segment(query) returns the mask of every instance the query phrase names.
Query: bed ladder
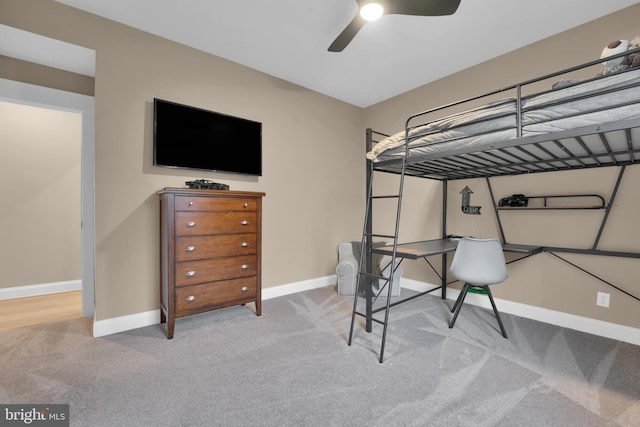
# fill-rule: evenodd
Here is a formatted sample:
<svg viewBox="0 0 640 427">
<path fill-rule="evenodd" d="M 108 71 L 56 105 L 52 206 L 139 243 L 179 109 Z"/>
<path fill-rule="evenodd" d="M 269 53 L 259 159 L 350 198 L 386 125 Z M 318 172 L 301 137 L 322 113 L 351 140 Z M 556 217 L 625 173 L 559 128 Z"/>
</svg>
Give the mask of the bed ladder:
<svg viewBox="0 0 640 427">
<path fill-rule="evenodd" d="M 386 336 L 393 285 L 394 274 L 399 264 L 396 257 L 397 250 L 402 198 L 406 164 L 406 155 L 402 162 L 402 168 L 398 176 L 398 194 L 377 195 L 373 193 L 373 180 L 376 170 L 374 161 L 367 161 L 367 193 L 365 215 L 358 265 L 358 269 L 348 343 L 351 347 L 356 315 L 366 318 L 366 332 L 372 332 L 372 321 L 383 325 L 379 362 L 383 363 Z M 396 215 L 394 231 L 385 233 L 374 231 L 372 218 L 374 202 L 387 201 L 392 201 L 396 199 Z M 386 244 L 393 247 L 388 278 L 383 276 L 382 272 L 388 266 L 381 266 L 379 275 L 373 272 L 373 259 L 374 239 L 387 239 Z M 373 311 L 373 302 L 386 287 L 387 291 L 386 305 Z M 365 312 L 358 312 L 358 306 L 359 296 L 361 287 L 364 287 L 365 294 Z M 372 315 L 384 309 L 384 320 L 377 319 Z M 376 279 L 380 284 L 378 293 L 374 296 L 373 284 Z M 368 129 L 367 140 L 372 140 Z"/>
</svg>

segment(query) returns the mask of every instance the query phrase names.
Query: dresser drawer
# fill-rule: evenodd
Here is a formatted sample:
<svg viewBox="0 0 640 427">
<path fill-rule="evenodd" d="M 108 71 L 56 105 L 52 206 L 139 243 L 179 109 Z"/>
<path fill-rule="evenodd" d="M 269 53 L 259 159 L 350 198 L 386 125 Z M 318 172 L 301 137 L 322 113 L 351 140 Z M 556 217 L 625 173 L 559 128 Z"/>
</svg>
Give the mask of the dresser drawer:
<svg viewBox="0 0 640 427">
<path fill-rule="evenodd" d="M 257 230 L 257 212 L 177 212 L 175 215 L 175 232 L 176 236 L 187 236 L 232 233 L 255 233 Z"/>
<path fill-rule="evenodd" d="M 257 281 L 256 277 L 249 277 L 233 280 L 229 280 L 213 283 L 208 283 L 178 288 L 176 288 L 176 308 L 178 312 L 183 311 L 189 311 L 210 306 L 223 305 L 229 305 L 233 302 L 245 299 L 255 299 L 257 290 Z"/>
<path fill-rule="evenodd" d="M 175 286 L 184 286 L 213 281 L 252 276 L 257 275 L 257 256 L 254 255 L 212 259 L 196 261 L 176 262 L 175 275 Z"/>
<path fill-rule="evenodd" d="M 178 211 L 257 211 L 258 200 L 251 198 L 234 198 L 226 197 L 212 198 L 192 196 L 175 196 L 175 210 Z"/>
<path fill-rule="evenodd" d="M 200 236 L 189 236 L 177 237 L 175 241 L 175 260 L 179 262 L 184 261 L 199 260 L 211 258 L 230 257 L 245 255 L 253 255 L 257 253 L 257 235 L 254 233 L 244 233 L 242 234 L 231 234 Z"/>
</svg>

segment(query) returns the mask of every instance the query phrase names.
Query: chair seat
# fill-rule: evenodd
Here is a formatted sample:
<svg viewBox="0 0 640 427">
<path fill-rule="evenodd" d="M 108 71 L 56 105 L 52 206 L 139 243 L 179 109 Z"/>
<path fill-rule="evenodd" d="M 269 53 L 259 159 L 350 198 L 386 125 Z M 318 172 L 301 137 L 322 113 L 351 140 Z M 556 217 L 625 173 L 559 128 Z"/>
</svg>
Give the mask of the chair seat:
<svg viewBox="0 0 640 427">
<path fill-rule="evenodd" d="M 495 239 L 462 238 L 458 243 L 450 268 L 451 274 L 465 284 L 451 310 L 454 315 L 450 323 L 450 329 L 454 326 L 465 298 L 471 288 L 480 288 L 486 291 L 499 324 L 503 337 L 508 338 L 492 295 L 490 286 L 504 282 L 508 278 L 508 273 L 501 243 Z"/>
</svg>

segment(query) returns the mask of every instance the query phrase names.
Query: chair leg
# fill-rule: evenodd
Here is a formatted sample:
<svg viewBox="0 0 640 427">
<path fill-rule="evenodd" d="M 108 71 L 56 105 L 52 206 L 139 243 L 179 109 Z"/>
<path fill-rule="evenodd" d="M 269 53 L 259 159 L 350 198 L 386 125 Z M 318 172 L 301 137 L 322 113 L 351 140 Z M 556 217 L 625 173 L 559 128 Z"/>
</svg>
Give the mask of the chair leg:
<svg viewBox="0 0 640 427">
<path fill-rule="evenodd" d="M 489 297 L 494 312 L 499 324 L 502 334 L 504 338 L 508 338 L 504 328 L 498 311 L 493 299 L 489 286 L 486 286 L 487 294 Z"/>
<path fill-rule="evenodd" d="M 453 317 L 449 325 L 449 329 L 453 327 L 455 323 L 459 313 L 462 306 L 468 290 L 470 286 L 468 283 L 465 283 L 461 292 L 459 296 L 454 305 L 455 312 Z"/>
<path fill-rule="evenodd" d="M 453 306 L 450 311 L 451 313 L 455 313 L 454 312 L 460 303 L 461 299 L 462 299 L 465 292 L 463 292 L 464 288 L 467 284 L 465 282 L 465 284 L 461 290 Z"/>
</svg>

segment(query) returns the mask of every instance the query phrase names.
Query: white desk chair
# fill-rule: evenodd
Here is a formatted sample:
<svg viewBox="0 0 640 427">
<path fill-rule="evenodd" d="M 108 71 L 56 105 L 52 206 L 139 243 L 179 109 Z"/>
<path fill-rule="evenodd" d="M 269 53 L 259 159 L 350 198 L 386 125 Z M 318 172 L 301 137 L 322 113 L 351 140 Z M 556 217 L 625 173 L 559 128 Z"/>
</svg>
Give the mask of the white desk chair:
<svg viewBox="0 0 640 427">
<path fill-rule="evenodd" d="M 466 295 L 470 288 L 479 288 L 485 290 L 489 298 L 500 327 L 503 336 L 507 338 L 500 316 L 493 299 L 489 286 L 504 282 L 508 276 L 504 255 L 501 243 L 495 239 L 462 238 L 458 243 L 450 269 L 451 274 L 459 280 L 465 283 L 451 311 L 454 315 L 448 327 L 453 327 L 460 311 Z"/>
</svg>

